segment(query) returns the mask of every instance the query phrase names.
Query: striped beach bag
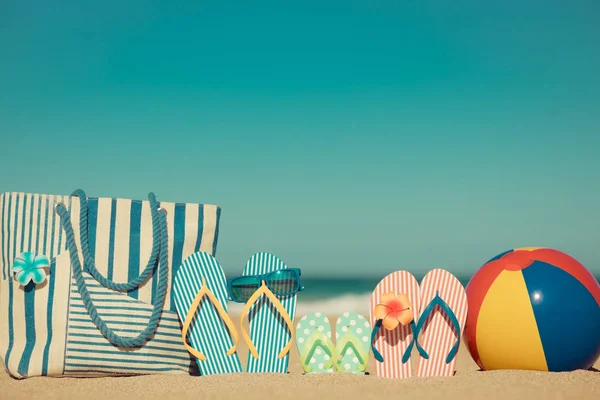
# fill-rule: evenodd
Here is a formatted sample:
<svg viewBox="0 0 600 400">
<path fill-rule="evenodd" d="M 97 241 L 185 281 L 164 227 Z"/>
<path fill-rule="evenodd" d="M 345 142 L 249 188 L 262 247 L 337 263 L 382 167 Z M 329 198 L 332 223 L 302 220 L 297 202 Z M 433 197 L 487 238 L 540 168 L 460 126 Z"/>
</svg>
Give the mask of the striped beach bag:
<svg viewBox="0 0 600 400">
<path fill-rule="evenodd" d="M 15 378 L 38 376 L 92 376 L 170 373 L 197 373 L 197 368 L 182 343 L 181 331 L 172 291 L 172 280 L 183 260 L 198 250 L 215 254 L 217 245 L 220 209 L 217 205 L 158 202 L 151 192 L 147 201 L 107 198 L 89 198 L 80 190 L 69 196 L 17 193 L 0 193 L 0 356 L 8 372 Z"/>
</svg>

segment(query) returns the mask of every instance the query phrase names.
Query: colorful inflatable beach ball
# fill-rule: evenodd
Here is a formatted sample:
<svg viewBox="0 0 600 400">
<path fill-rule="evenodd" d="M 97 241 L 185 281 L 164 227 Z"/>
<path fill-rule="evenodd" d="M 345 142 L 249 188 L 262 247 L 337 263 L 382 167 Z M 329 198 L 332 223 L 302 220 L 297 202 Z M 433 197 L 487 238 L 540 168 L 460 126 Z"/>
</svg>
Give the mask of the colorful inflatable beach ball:
<svg viewBox="0 0 600 400">
<path fill-rule="evenodd" d="M 559 251 L 547 248 L 523 248 L 509 251 L 496 256 L 480 268 L 472 278 L 466 288 L 468 300 L 468 314 L 464 335 L 465 342 L 473 359 L 483 370 L 512 369 L 550 371 L 570 371 L 578 369 L 588 369 L 600 358 L 600 286 L 590 271 L 572 257 Z"/>
</svg>

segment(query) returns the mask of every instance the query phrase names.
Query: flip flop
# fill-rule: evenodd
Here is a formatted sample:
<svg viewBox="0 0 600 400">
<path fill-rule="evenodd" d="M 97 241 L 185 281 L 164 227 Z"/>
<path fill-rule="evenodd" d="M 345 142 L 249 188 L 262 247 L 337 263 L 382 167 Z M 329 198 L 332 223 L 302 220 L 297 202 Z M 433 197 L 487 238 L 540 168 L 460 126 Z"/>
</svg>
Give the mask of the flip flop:
<svg viewBox="0 0 600 400">
<path fill-rule="evenodd" d="M 332 334 L 329 319 L 321 313 L 315 312 L 306 315 L 300 319 L 296 326 L 296 341 L 301 363 L 306 374 L 321 373 L 334 373 L 334 362 L 336 358 L 336 350 L 331 338 Z"/>
<path fill-rule="evenodd" d="M 415 343 L 412 332 L 416 330 L 415 320 L 417 320 L 420 307 L 420 292 L 418 283 L 412 274 L 406 271 L 396 271 L 385 277 L 376 287 L 371 298 L 371 308 L 370 317 L 373 328 L 371 336 L 371 344 L 376 363 L 376 376 L 394 379 L 409 378 L 412 374 L 410 354 Z M 393 303 L 394 309 L 388 309 L 386 323 L 380 318 L 376 318 L 379 314 L 387 309 L 385 304 Z M 412 315 L 405 310 L 396 307 L 401 299 L 405 303 L 409 303 Z M 393 321 L 399 317 L 403 319 L 404 325 L 398 321 Z M 398 323 L 394 329 L 387 329 L 393 327 L 394 323 Z M 421 350 L 418 344 L 417 348 Z"/>
<path fill-rule="evenodd" d="M 289 364 L 289 351 L 293 342 L 294 328 L 292 321 L 294 320 L 297 300 L 297 293 L 279 299 L 263 284 L 259 290 L 248 300 L 241 316 L 242 325 L 241 329 L 243 338 L 248 344 L 249 350 L 247 372 L 256 373 L 287 373 Z M 268 253 L 256 253 L 248 262 L 243 271 L 243 275 L 260 275 L 288 268 L 278 257 Z M 245 332 L 243 321 L 247 313 L 249 324 L 249 335 Z"/>
<path fill-rule="evenodd" d="M 199 370 L 202 375 L 222 374 L 242 372 L 240 360 L 236 351 L 238 340 L 238 334 L 231 320 L 227 314 L 227 304 L 228 300 L 226 279 L 223 270 L 218 262 L 211 254 L 204 252 L 197 252 L 190 255 L 182 264 L 174 276 L 173 291 L 177 313 L 183 324 L 182 335 L 184 345 L 192 355 L 196 357 Z"/>
<path fill-rule="evenodd" d="M 345 312 L 338 319 L 336 323 L 336 337 L 337 371 L 359 374 L 365 374 L 370 350 L 371 325 L 367 319 L 361 315 L 353 312 Z"/>
<path fill-rule="evenodd" d="M 421 377 L 438 376 L 452 376 L 455 370 L 456 358 L 467 315 L 467 298 L 465 290 L 459 280 L 446 270 L 440 269 L 435 269 L 426 274 L 421 284 L 421 303 L 423 307 L 417 328 L 422 345 L 428 357 L 421 356 L 417 370 L 417 376 Z"/>
</svg>

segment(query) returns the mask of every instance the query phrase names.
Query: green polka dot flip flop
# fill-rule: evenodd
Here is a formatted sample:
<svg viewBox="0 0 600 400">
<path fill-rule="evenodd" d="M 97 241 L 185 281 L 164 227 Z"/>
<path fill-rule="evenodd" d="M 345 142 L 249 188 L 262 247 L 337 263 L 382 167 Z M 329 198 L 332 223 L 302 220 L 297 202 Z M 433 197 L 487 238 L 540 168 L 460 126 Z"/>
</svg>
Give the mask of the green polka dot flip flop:
<svg viewBox="0 0 600 400">
<path fill-rule="evenodd" d="M 345 312 L 338 319 L 336 323 L 336 350 L 337 356 L 336 369 L 341 372 L 360 374 L 365 374 L 367 365 L 370 348 L 370 344 L 371 326 L 368 320 L 363 316 L 353 312 Z"/>
<path fill-rule="evenodd" d="M 317 312 L 308 314 L 301 318 L 296 327 L 296 341 L 298 350 L 300 354 L 300 359 L 304 370 L 306 374 L 323 373 L 334 373 L 334 362 L 336 358 L 335 347 L 331 339 L 332 334 L 329 319 L 321 313 Z"/>
</svg>

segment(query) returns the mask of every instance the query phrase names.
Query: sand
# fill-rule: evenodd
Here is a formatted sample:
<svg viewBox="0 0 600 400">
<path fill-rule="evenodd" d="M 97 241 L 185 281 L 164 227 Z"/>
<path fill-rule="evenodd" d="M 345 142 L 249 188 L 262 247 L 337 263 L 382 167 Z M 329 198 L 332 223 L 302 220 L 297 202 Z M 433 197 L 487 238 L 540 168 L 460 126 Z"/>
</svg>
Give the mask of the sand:
<svg viewBox="0 0 600 400">
<path fill-rule="evenodd" d="M 43 377 L 20 380 L 13 379 L 5 372 L 0 372 L 0 399 L 83 399 L 87 400 L 98 399 L 233 399 L 239 400 L 300 399 L 360 400 L 365 399 L 430 399 L 461 400 L 470 399 L 485 400 L 600 399 L 600 360 L 595 366 L 596 370 L 564 373 L 554 373 L 530 371 L 479 371 L 463 344 L 459 352 L 455 377 L 415 378 L 401 380 L 390 380 L 374 376 L 374 361 L 371 357 L 368 369 L 369 375 L 361 376 L 343 373 L 304 375 L 295 344 L 291 352 L 289 374 L 240 374 L 198 377 L 179 375 L 163 375 L 128 377 L 86 378 L 49 378 Z M 248 349 L 240 343 L 240 354 L 244 366 Z M 415 367 L 418 357 L 415 352 L 413 362 Z"/>
</svg>

